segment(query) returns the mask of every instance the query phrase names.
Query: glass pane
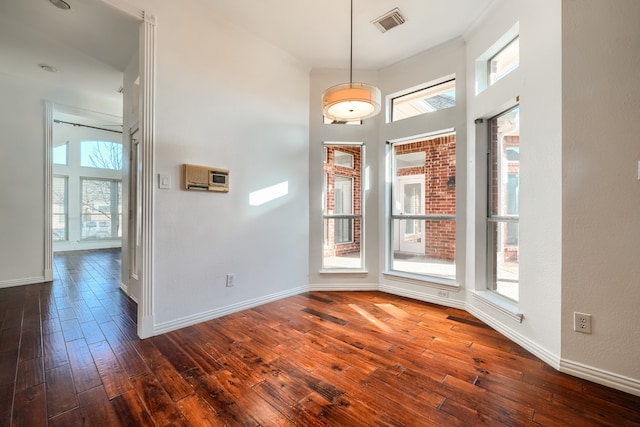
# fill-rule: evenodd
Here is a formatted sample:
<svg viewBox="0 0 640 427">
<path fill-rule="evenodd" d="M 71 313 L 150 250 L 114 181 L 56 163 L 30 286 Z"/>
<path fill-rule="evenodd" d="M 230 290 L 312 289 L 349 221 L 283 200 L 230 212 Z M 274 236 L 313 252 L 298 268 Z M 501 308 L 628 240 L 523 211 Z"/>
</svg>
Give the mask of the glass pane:
<svg viewBox="0 0 640 427">
<path fill-rule="evenodd" d="M 53 147 L 52 155 L 52 159 L 54 164 L 67 165 L 68 163 L 68 143 L 64 143 Z"/>
<path fill-rule="evenodd" d="M 519 138 L 519 109 L 515 108 L 491 120 L 491 137 L 489 174 L 490 188 L 489 196 L 490 210 L 490 220 L 488 224 L 488 230 L 489 288 L 504 296 L 518 302 L 519 294 L 519 227 L 518 223 L 519 207 L 519 157 L 520 153 Z"/>
<path fill-rule="evenodd" d="M 394 144 L 394 154 L 393 159 L 395 172 L 395 176 L 393 192 L 394 198 L 392 209 L 393 215 L 414 215 L 418 214 L 447 215 L 456 215 L 456 195 L 455 186 L 456 164 L 456 136 L 453 134 L 425 140 L 402 144 Z"/>
<path fill-rule="evenodd" d="M 81 239 L 107 239 L 121 237 L 121 226 L 120 228 L 122 214 L 121 181 L 92 179 L 82 179 L 81 183 L 82 187 L 82 218 Z"/>
<path fill-rule="evenodd" d="M 489 60 L 488 67 L 489 65 L 489 85 L 493 84 L 514 70 L 519 66 L 519 38 L 516 38 L 497 54 Z"/>
<path fill-rule="evenodd" d="M 336 150 L 334 152 L 334 165 L 349 168 L 354 168 L 354 158 L 353 154 L 346 153 L 342 151 Z"/>
<path fill-rule="evenodd" d="M 67 229 L 67 177 L 61 176 L 54 176 L 52 182 L 53 186 L 52 190 L 52 236 L 53 240 L 68 240 Z"/>
<path fill-rule="evenodd" d="M 493 216 L 510 216 L 518 215 L 519 209 L 519 109 L 516 108 L 492 120 L 491 125 L 492 136 L 491 141 L 491 151 L 490 180 L 491 186 L 490 199 L 491 207 L 490 211 Z"/>
<path fill-rule="evenodd" d="M 323 268 L 326 269 L 336 268 L 343 269 L 358 269 L 362 268 L 361 244 L 361 218 L 326 218 L 324 221 L 324 235 Z"/>
<path fill-rule="evenodd" d="M 456 226 L 454 220 L 414 220 L 394 219 L 393 224 L 393 247 L 392 270 L 416 274 L 454 279 L 456 275 L 455 260 Z"/>
<path fill-rule="evenodd" d="M 518 223 L 499 221 L 489 223 L 489 239 L 490 245 L 495 261 L 493 275 L 495 279 L 493 285 L 496 292 L 504 296 L 513 300 L 518 301 L 519 295 L 519 268 Z"/>
<path fill-rule="evenodd" d="M 456 84 L 455 79 L 448 81 L 432 86 L 404 95 L 397 97 L 392 100 L 392 121 L 396 121 L 411 117 L 436 111 L 456 106 Z"/>
<path fill-rule="evenodd" d="M 122 169 L 122 144 L 117 142 L 107 141 L 81 141 L 81 166 L 103 169 L 120 170 Z"/>
<path fill-rule="evenodd" d="M 326 152 L 326 161 L 322 163 L 325 177 L 323 203 L 323 215 L 347 215 L 347 218 L 324 218 L 324 224 L 322 269 L 329 269 L 335 268 L 344 269 L 362 269 L 362 253 L 361 218 L 350 217 L 361 215 L 361 146 L 357 145 L 327 144 L 325 148 Z"/>
</svg>

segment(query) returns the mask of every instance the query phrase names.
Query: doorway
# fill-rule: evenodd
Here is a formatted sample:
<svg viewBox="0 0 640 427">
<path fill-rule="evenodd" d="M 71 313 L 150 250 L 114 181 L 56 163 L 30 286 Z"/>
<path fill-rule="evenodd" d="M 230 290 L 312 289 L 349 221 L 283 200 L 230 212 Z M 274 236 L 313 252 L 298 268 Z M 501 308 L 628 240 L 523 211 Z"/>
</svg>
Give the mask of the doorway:
<svg viewBox="0 0 640 427">
<path fill-rule="evenodd" d="M 133 123 L 138 123 L 137 146 L 137 192 L 136 197 L 139 208 L 136 223 L 136 233 L 132 234 L 129 230 L 130 153 L 128 135 L 123 141 L 122 213 L 121 225 L 122 253 L 121 287 L 126 293 L 131 294 L 131 285 L 137 285 L 137 333 L 142 339 L 153 335 L 153 316 L 151 271 L 152 263 L 151 246 L 153 190 L 153 149 L 155 73 L 155 21 L 152 15 L 112 0 L 95 0 L 95 2 L 108 6 L 135 22 L 138 39 L 129 41 L 135 46 L 139 46 L 136 56 L 131 62 L 134 66 L 136 75 L 131 79 L 125 78 L 122 89 L 124 96 L 124 129 L 130 129 Z M 45 168 L 45 261 L 45 280 L 53 280 L 52 205 L 53 172 L 52 168 L 53 146 L 52 134 L 54 102 L 45 102 Z M 132 278 L 129 262 L 129 250 L 133 245 L 137 242 L 135 279 Z"/>
<path fill-rule="evenodd" d="M 394 235 L 399 237 L 395 241 L 394 250 L 404 253 L 415 255 L 424 255 L 425 251 L 424 235 L 424 221 L 419 219 L 412 218 L 410 219 L 403 219 L 394 222 L 395 226 Z M 424 182 L 425 178 L 424 174 L 417 175 L 399 176 L 397 179 L 398 188 L 400 193 L 403 215 L 423 215 L 425 206 L 424 197 Z"/>
</svg>

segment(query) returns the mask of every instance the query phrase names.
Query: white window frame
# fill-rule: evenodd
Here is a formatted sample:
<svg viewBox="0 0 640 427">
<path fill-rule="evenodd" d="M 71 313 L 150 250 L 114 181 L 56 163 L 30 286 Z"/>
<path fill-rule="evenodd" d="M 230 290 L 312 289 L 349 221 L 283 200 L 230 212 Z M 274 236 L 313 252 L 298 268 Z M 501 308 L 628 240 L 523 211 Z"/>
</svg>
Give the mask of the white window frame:
<svg viewBox="0 0 640 427">
<path fill-rule="evenodd" d="M 478 95 L 493 85 L 489 85 L 489 63 L 495 56 L 520 35 L 519 26 L 519 22 L 517 22 L 499 38 L 485 51 L 475 60 L 475 95 Z M 513 74 L 519 67 L 516 67 L 509 73 L 504 76 Z"/>
<path fill-rule="evenodd" d="M 491 122 L 519 108 L 519 105 L 515 105 L 489 119 L 488 136 L 487 184 L 487 207 L 486 230 L 486 249 L 487 271 L 487 290 L 493 293 L 500 298 L 503 298 L 517 304 L 520 299 L 514 299 L 503 293 L 498 292 L 498 279 L 496 271 L 497 267 L 497 254 L 495 250 L 495 246 L 493 228 L 503 224 L 517 224 L 519 228 L 519 213 L 501 215 L 492 213 L 493 195 L 493 165 L 492 158 L 493 148 L 494 147 Z M 508 174 L 498 172 L 498 185 L 506 184 L 502 177 L 508 179 Z M 519 277 L 516 285 L 520 286 Z"/>
<path fill-rule="evenodd" d="M 457 247 L 459 242 L 456 235 L 456 252 L 455 269 L 456 273 L 454 279 L 433 275 L 426 275 L 402 271 L 393 269 L 394 247 L 394 221 L 399 220 L 451 220 L 458 224 L 457 211 L 455 215 L 439 215 L 427 214 L 411 215 L 393 214 L 393 205 L 395 200 L 394 193 L 394 186 L 396 174 L 394 155 L 394 145 L 398 143 L 406 143 L 422 141 L 455 133 L 455 129 L 450 128 L 411 137 L 388 141 L 387 146 L 387 157 L 388 161 L 387 170 L 387 198 L 386 209 L 387 213 L 386 230 L 387 228 L 386 237 L 387 242 L 386 246 L 385 267 L 384 276 L 392 278 L 404 278 L 419 284 L 433 284 L 447 288 L 459 288 L 458 277 L 460 276 L 458 270 L 459 266 L 457 261 L 458 257 L 458 252 Z"/>
<path fill-rule="evenodd" d="M 403 90 L 387 95 L 386 98 L 387 113 L 386 122 L 390 123 L 439 111 L 446 110 L 447 108 L 435 110 L 436 111 L 425 111 L 416 115 L 398 119 L 394 119 L 394 107 L 395 101 L 401 98 L 410 97 L 422 91 L 425 91 L 430 89 L 434 91 L 438 91 L 438 87 L 450 82 L 453 81 L 455 87 L 457 82 L 456 79 L 456 74 L 451 74 Z M 454 105 L 448 108 L 456 107 Z M 456 99 L 457 97 L 457 89 L 456 91 Z"/>
<path fill-rule="evenodd" d="M 366 155 L 365 144 L 361 142 L 348 142 L 324 141 L 322 147 L 326 150 L 327 146 L 340 146 L 351 147 L 356 146 L 360 147 L 360 193 L 356 194 L 355 187 L 352 183 L 352 206 L 355 206 L 355 198 L 359 196 L 360 204 L 360 214 L 355 214 L 352 208 L 352 213 L 348 214 L 326 214 L 326 204 L 328 175 L 323 172 L 324 180 L 323 178 L 322 225 L 321 229 L 322 237 L 322 250 L 320 251 L 322 258 L 320 272 L 322 274 L 333 274 L 366 273 L 365 260 L 365 199 L 364 195 L 365 187 L 365 171 Z M 355 241 L 355 221 L 360 220 L 360 267 L 356 268 L 338 268 L 325 265 L 324 248 L 327 240 L 328 232 L 326 228 L 326 222 L 330 219 L 350 219 L 352 224 L 352 242 Z M 350 244 L 346 242 L 340 244 Z M 355 166 L 355 159 L 353 165 Z"/>
</svg>

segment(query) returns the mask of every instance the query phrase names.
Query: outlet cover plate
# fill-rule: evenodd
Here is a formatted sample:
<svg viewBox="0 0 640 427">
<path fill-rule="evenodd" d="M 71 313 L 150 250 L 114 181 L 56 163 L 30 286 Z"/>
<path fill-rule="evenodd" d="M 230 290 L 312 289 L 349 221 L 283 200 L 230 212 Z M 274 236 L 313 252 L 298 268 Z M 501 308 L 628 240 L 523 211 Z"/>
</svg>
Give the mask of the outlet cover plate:
<svg viewBox="0 0 640 427">
<path fill-rule="evenodd" d="M 590 314 L 582 313 L 578 312 L 574 312 L 574 331 L 587 334 L 592 334 L 591 316 Z"/>
</svg>

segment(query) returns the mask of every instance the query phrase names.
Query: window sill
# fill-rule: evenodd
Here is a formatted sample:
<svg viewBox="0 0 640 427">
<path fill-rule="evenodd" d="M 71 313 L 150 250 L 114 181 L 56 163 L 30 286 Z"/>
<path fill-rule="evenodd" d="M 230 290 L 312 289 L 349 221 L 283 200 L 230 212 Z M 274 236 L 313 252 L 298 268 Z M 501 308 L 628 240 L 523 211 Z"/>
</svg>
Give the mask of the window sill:
<svg viewBox="0 0 640 427">
<path fill-rule="evenodd" d="M 369 272 L 365 269 L 322 269 L 318 271 L 320 276 L 343 277 L 367 277 Z"/>
<path fill-rule="evenodd" d="M 457 290 L 461 287 L 455 280 L 432 276 L 423 276 L 393 271 L 387 271 L 382 274 L 383 277 L 387 279 L 420 285 L 425 285 L 450 290 Z"/>
<path fill-rule="evenodd" d="M 524 317 L 523 313 L 519 312 L 519 308 L 517 303 L 494 293 L 489 291 L 475 291 L 470 294 L 477 300 L 487 305 L 521 324 Z"/>
</svg>

